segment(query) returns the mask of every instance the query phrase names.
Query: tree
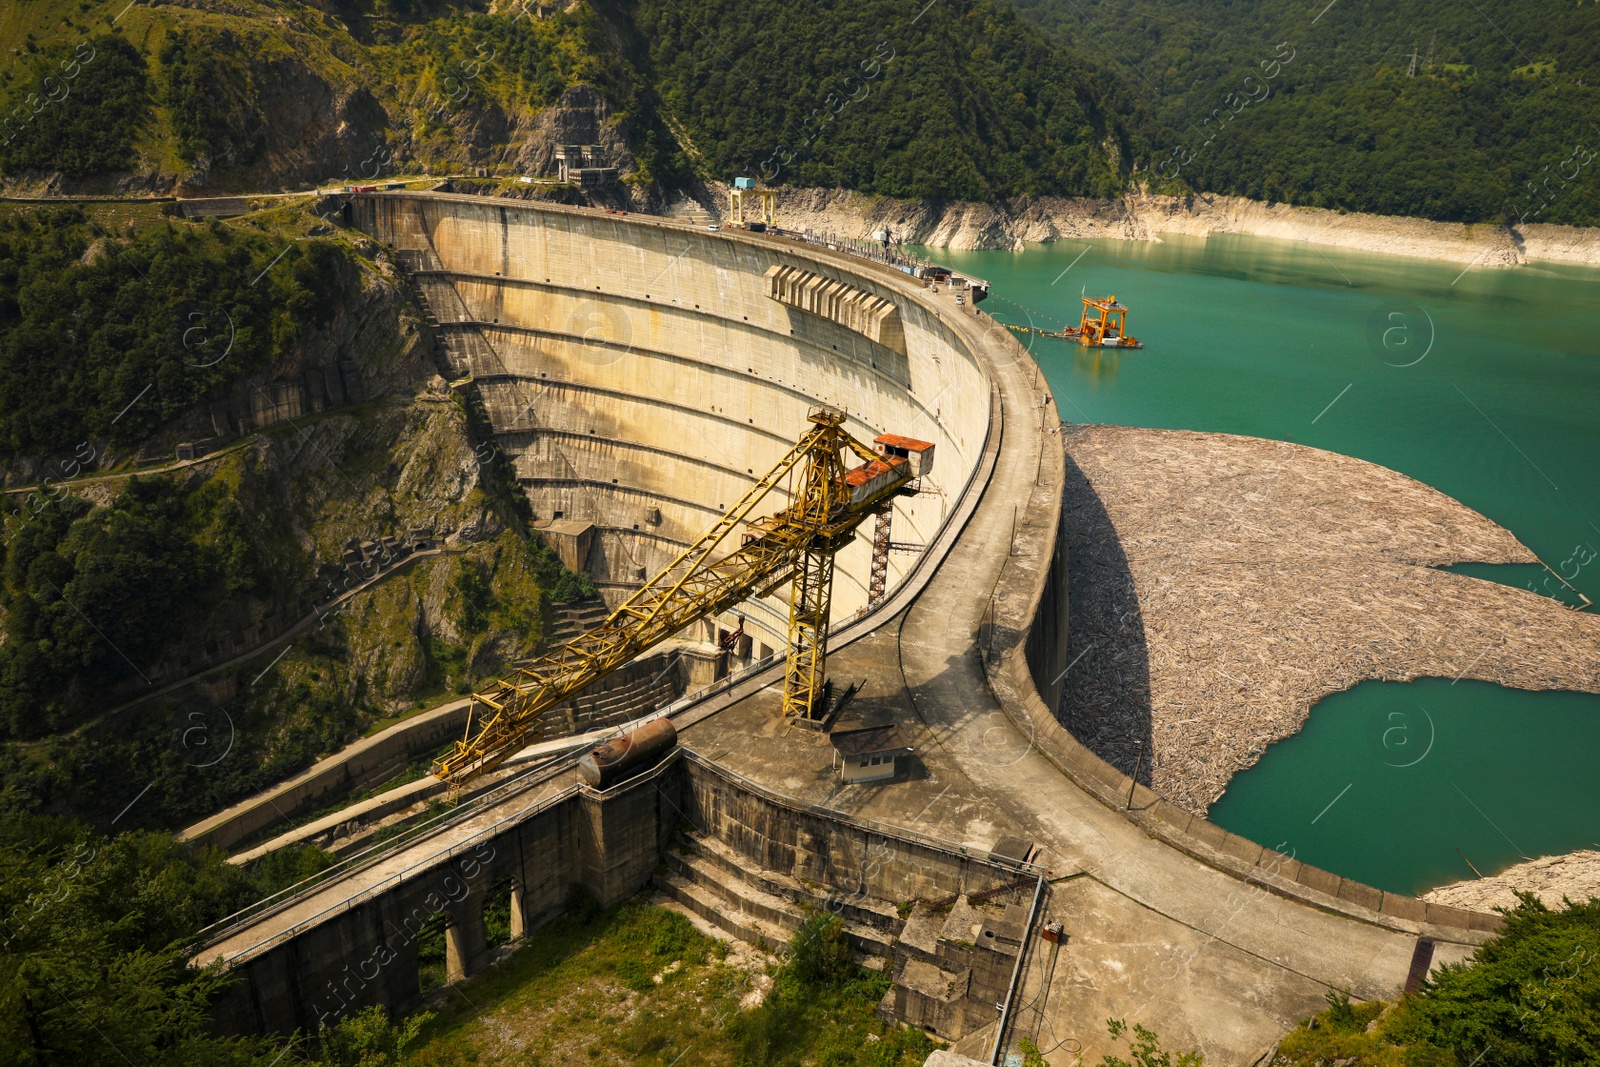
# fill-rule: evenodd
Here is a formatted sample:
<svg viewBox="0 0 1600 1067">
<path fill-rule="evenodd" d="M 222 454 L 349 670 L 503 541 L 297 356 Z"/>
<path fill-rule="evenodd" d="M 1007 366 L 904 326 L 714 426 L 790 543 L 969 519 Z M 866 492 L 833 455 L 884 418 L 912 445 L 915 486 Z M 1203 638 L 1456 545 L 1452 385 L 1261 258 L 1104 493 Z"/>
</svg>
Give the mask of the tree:
<svg viewBox="0 0 1600 1067">
<path fill-rule="evenodd" d="M 1130 1047 L 1131 1060 L 1109 1055 L 1102 1057 L 1101 1067 L 1201 1067 L 1204 1057 L 1196 1050 L 1175 1055 L 1163 1048 L 1156 1033 L 1136 1023 L 1132 1028 Z M 1123 1039 L 1130 1029 L 1123 1019 L 1112 1018 L 1107 1020 L 1108 1032 L 1113 1040 Z"/>
<path fill-rule="evenodd" d="M 208 1034 L 208 1003 L 227 978 L 216 970 L 191 971 L 182 948 L 195 931 L 254 896 L 254 886 L 218 852 L 192 852 L 165 835 L 133 833 L 108 841 L 67 820 L 13 815 L 0 818 L 0 1062 L 48 1067 L 120 1062 L 156 1065 L 216 1064 L 222 1067 L 265 1067 L 278 1052 L 261 1041 L 217 1038 Z"/>
<path fill-rule="evenodd" d="M 1600 1061 L 1600 898 L 1552 910 L 1530 895 L 1522 895 L 1518 907 L 1505 912 L 1506 924 L 1499 936 L 1481 946 L 1467 962 L 1442 966 L 1417 994 L 1395 1002 L 1353 1003 L 1343 994 L 1329 994 L 1329 1009 L 1306 1021 L 1282 1040 L 1274 1063 L 1284 1067 L 1338 1062 L 1351 1067 L 1457 1067 L 1474 1062 L 1489 1067 L 1592 1064 Z"/>
<path fill-rule="evenodd" d="M 382 1008 L 374 1006 L 356 1014 L 342 1018 L 334 1028 L 324 1026 L 318 1035 L 322 1051 L 314 1067 L 398 1067 L 406 1062 L 405 1052 L 416 1040 L 421 1031 L 434 1016 L 426 1012 L 410 1016 L 398 1025 L 391 1022 Z"/>
<path fill-rule="evenodd" d="M 842 918 L 835 914 L 818 910 L 809 913 L 792 935 L 788 948 L 789 957 L 787 967 L 797 981 L 804 985 L 823 985 L 840 983 L 854 976 L 855 968 L 852 949 Z"/>
<path fill-rule="evenodd" d="M 7 101 L 0 123 L 0 167 L 9 172 L 23 170 L 60 171 L 74 177 L 126 170 L 135 162 L 134 140 L 147 119 L 149 101 L 148 78 L 143 54 L 120 36 L 105 33 L 79 42 L 46 49 L 32 64 L 31 79 Z"/>
</svg>

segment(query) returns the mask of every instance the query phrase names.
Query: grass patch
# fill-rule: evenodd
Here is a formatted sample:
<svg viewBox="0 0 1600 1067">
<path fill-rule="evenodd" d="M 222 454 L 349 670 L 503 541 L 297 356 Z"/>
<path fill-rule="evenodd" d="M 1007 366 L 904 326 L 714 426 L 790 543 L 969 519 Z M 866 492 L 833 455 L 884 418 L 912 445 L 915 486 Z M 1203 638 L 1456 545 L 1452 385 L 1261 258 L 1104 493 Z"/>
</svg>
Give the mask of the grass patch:
<svg viewBox="0 0 1600 1067">
<path fill-rule="evenodd" d="M 733 1067 L 815 1064 L 824 1067 L 907 1067 L 920 1063 L 935 1046 L 924 1034 L 888 1026 L 873 1013 L 889 977 L 853 967 L 810 969 L 822 981 L 804 981 L 794 967 L 770 965 L 774 987 L 759 1007 L 741 1008 L 741 1002 L 754 988 L 763 970 L 730 958 L 727 944 L 699 933 L 684 915 L 636 899 L 602 912 L 578 892 L 565 915 L 533 934 L 504 964 L 440 996 L 408 1062 L 419 1067 L 456 1067 L 463 1064 L 528 1066 L 578 1063 L 662 1067 L 675 1063 Z"/>
</svg>

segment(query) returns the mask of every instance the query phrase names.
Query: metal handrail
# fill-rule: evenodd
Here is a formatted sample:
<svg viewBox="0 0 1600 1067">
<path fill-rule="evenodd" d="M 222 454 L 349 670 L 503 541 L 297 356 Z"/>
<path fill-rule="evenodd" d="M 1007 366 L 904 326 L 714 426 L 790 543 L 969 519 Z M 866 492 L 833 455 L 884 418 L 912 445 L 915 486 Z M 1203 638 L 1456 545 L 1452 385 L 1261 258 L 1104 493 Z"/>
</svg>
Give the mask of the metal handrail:
<svg viewBox="0 0 1600 1067">
<path fill-rule="evenodd" d="M 1021 976 L 1031 942 L 1031 934 L 1038 916 L 1040 906 L 1047 880 L 1042 873 L 1038 878 L 1033 901 L 1027 922 L 1024 927 L 1022 940 L 997 1027 L 996 1039 L 989 1060 L 990 1065 L 997 1065 L 1006 1046 L 1006 1033 L 1018 993 Z"/>
<path fill-rule="evenodd" d="M 191 944 L 197 947 L 216 942 L 241 927 L 268 914 L 314 888 L 353 875 L 402 846 L 413 846 L 456 821 L 537 785 L 569 769 L 583 755 L 580 750 L 555 757 L 553 761 L 498 784 L 458 806 L 414 825 L 412 831 L 427 829 L 425 833 L 409 833 L 372 845 L 309 877 L 249 905 L 199 930 Z M 779 662 L 783 658 L 774 653 L 660 709 L 610 728 L 596 740 L 597 744 L 662 717 L 670 717 L 717 696 Z"/>
</svg>

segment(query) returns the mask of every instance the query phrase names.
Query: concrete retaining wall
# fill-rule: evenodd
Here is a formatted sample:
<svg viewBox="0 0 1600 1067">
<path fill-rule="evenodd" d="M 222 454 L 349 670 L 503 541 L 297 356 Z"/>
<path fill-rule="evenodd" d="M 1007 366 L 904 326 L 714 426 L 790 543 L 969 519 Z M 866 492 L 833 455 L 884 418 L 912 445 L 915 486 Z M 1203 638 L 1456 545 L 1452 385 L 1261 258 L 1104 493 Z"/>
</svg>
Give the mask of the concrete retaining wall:
<svg viewBox="0 0 1600 1067">
<path fill-rule="evenodd" d="M 297 776 L 191 826 L 179 834 L 181 840 L 228 849 L 302 813 L 328 804 L 337 797 L 384 781 L 414 761 L 435 752 L 465 733 L 469 700 L 463 699 L 413 716 L 372 737 L 361 739 Z M 689 669 L 669 651 L 638 658 L 547 713 L 546 737 L 560 737 L 625 722 L 646 714 L 682 695 L 689 681 Z"/>
<path fill-rule="evenodd" d="M 994 890 L 1035 874 L 954 845 L 879 826 L 771 793 L 682 749 L 654 770 L 603 792 L 573 786 L 419 863 L 403 875 L 351 895 L 330 912 L 310 917 L 280 936 L 223 961 L 238 976 L 213 1011 L 214 1027 L 225 1034 L 316 1032 L 319 1025 L 374 1004 L 401 1011 L 419 1000 L 418 942 L 430 929 L 445 926 L 449 974 L 471 975 L 488 961 L 483 906 L 500 892 L 511 895 L 513 935 L 533 929 L 560 913 L 574 884 L 583 885 L 606 907 L 635 894 L 647 883 L 675 832 L 685 826 L 711 833 L 756 863 L 846 898 L 857 895 L 891 903 Z"/>
<path fill-rule="evenodd" d="M 313 810 L 339 795 L 383 781 L 419 757 L 438 748 L 462 733 L 466 725 L 468 700 L 461 700 L 417 715 L 377 735 L 354 742 L 339 753 L 322 760 L 300 774 L 185 829 L 178 838 L 210 847 L 229 848 L 306 809 Z"/>
<path fill-rule="evenodd" d="M 939 842 L 782 797 L 689 752 L 685 758 L 689 769 L 683 816 L 698 831 L 715 835 L 757 865 L 797 879 L 885 901 L 936 900 L 984 892 L 1014 883 L 1017 876 L 1012 868 L 951 842 Z"/>
<path fill-rule="evenodd" d="M 999 598 L 995 626 L 999 633 L 1020 635 L 1021 640 L 992 657 L 991 679 L 1008 716 L 1060 770 L 1086 791 L 1165 842 L 1198 859 L 1279 894 L 1368 921 L 1427 934 L 1430 927 L 1458 940 L 1463 931 L 1482 934 L 1500 929 L 1501 917 L 1421 901 L 1414 897 L 1387 892 L 1314 867 L 1260 845 L 1177 807 L 1120 772 L 1078 741 L 1055 718 L 1067 663 L 1067 553 L 1057 520 L 1051 532 L 1050 566 L 1030 574 L 1015 570 L 1016 594 Z M 1065 454 L 1058 448 L 1045 458 L 1047 484 L 1061 485 Z"/>
</svg>

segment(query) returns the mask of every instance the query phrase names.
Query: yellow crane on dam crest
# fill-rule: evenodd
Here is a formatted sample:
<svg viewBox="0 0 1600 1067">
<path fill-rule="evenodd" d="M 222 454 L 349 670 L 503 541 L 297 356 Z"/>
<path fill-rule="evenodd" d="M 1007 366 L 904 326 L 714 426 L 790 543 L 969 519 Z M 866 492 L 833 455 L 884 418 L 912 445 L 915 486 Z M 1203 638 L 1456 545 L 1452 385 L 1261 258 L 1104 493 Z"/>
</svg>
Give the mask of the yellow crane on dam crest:
<svg viewBox="0 0 1600 1067">
<path fill-rule="evenodd" d="M 889 434 L 879 435 L 869 447 L 844 430 L 844 412 L 825 407 L 809 413 L 810 429 L 743 497 L 595 628 L 547 652 L 473 697 L 473 716 L 481 704 L 490 715 L 475 734 L 471 733 L 433 766 L 433 775 L 459 788 L 493 769 L 527 744 L 542 714 L 703 616 L 719 614 L 748 599 L 765 595 L 791 581 L 787 663 L 783 701 L 783 715 L 810 722 L 822 717 L 828 625 L 835 556 L 868 516 L 883 513 L 895 496 L 915 492 L 920 477 L 931 469 L 934 444 Z M 762 500 L 797 470 L 800 477 L 786 507 L 776 513 L 751 517 Z M 730 551 L 718 552 L 737 530 L 743 543 Z M 863 462 L 847 467 L 849 455 Z"/>
</svg>

